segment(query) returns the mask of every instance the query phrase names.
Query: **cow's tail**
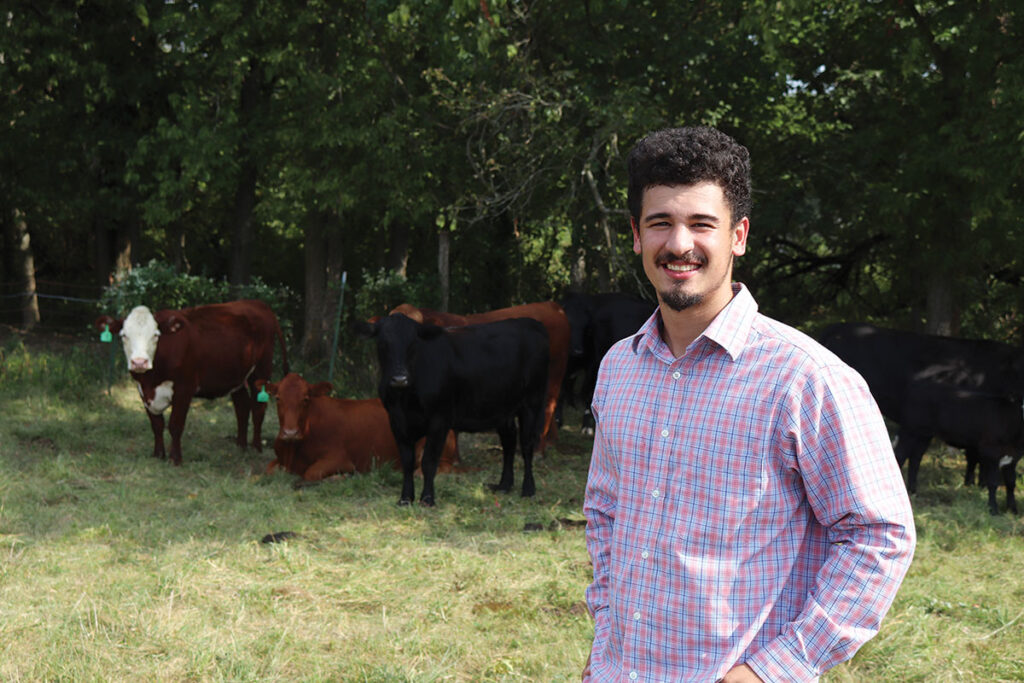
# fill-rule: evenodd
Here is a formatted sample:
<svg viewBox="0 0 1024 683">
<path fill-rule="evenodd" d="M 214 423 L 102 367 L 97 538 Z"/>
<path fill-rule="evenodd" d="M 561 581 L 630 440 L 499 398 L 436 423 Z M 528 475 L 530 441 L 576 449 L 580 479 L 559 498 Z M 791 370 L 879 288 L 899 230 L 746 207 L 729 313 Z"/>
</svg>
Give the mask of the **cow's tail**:
<svg viewBox="0 0 1024 683">
<path fill-rule="evenodd" d="M 290 373 L 285 341 L 279 322 L 276 325 L 276 335 L 280 345 L 283 371 L 281 377 L 283 377 Z"/>
</svg>

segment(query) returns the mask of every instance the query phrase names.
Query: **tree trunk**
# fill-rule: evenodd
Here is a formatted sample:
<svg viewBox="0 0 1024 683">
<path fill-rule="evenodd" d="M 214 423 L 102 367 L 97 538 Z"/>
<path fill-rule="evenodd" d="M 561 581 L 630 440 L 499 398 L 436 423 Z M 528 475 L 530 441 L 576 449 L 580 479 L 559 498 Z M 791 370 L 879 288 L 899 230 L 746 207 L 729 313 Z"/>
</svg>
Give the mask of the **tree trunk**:
<svg viewBox="0 0 1024 683">
<path fill-rule="evenodd" d="M 324 320 L 326 316 L 327 258 L 326 242 L 324 234 L 324 215 L 318 212 L 310 216 L 306 229 L 304 252 L 304 268 L 305 306 L 303 332 L 301 344 L 301 355 L 308 360 L 323 358 L 326 348 Z"/>
<path fill-rule="evenodd" d="M 926 333 L 944 336 L 953 336 L 959 332 L 959 316 L 955 306 L 953 284 L 946 269 L 940 269 L 942 272 L 934 272 L 928 276 L 926 286 Z"/>
<path fill-rule="evenodd" d="M 11 214 L 17 246 L 24 289 L 26 293 L 22 309 L 22 324 L 26 330 L 30 329 L 40 322 L 40 317 L 34 269 L 34 260 L 27 223 L 22 212 L 15 208 Z"/>
<path fill-rule="evenodd" d="M 258 170 L 255 159 L 255 153 L 250 144 L 251 136 L 255 134 L 256 125 L 254 121 L 262 91 L 264 71 L 260 63 L 254 59 L 242 84 L 239 109 L 239 123 L 243 132 L 242 142 L 237 153 L 241 161 L 241 169 L 235 194 L 231 218 L 233 232 L 229 280 L 233 286 L 248 284 L 251 276 L 252 249 L 254 234 L 253 212 L 255 207 Z"/>
<path fill-rule="evenodd" d="M 439 310 L 446 313 L 449 309 L 450 301 L 450 244 L 451 234 L 447 222 L 440 230 L 438 234 L 438 269 L 440 285 L 440 293 Z"/>
<path fill-rule="evenodd" d="M 386 261 L 386 267 L 388 271 L 401 275 L 404 279 L 407 275 L 410 239 L 410 228 L 408 224 L 402 223 L 394 223 L 389 228 L 389 243 Z"/>
</svg>

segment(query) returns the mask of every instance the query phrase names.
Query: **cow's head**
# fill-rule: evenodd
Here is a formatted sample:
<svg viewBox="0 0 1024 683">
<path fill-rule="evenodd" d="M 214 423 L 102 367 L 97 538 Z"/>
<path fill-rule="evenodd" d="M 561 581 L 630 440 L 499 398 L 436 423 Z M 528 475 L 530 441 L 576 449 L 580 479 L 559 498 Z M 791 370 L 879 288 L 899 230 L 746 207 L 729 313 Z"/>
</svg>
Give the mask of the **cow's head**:
<svg viewBox="0 0 1024 683">
<path fill-rule="evenodd" d="M 419 341 L 433 339 L 445 333 L 442 327 L 421 324 L 400 313 L 393 313 L 372 323 L 363 323 L 355 329 L 360 335 L 375 338 L 381 374 L 379 386 L 382 396 L 386 389 L 407 389 L 412 383 L 411 368 L 413 367 Z"/>
<path fill-rule="evenodd" d="M 124 320 L 120 330 L 120 334 L 129 372 L 144 372 L 152 369 L 158 342 L 161 332 L 155 318 L 149 309 L 144 306 L 136 306 Z"/>
<path fill-rule="evenodd" d="M 329 395 L 333 388 L 331 382 L 322 382 L 311 385 L 296 373 L 290 373 L 277 383 L 267 383 L 263 385 L 269 394 L 275 397 L 279 424 L 278 438 L 284 441 L 298 442 L 304 439 L 309 434 L 309 405 L 313 398 Z M 263 384 L 261 379 L 256 386 Z"/>
</svg>

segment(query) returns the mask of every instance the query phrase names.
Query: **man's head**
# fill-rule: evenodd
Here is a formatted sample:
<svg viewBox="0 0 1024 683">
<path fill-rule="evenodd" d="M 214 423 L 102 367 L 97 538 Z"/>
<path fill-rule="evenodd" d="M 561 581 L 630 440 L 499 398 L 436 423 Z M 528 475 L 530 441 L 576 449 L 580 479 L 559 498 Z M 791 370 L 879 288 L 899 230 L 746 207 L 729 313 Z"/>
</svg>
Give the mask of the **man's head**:
<svg viewBox="0 0 1024 683">
<path fill-rule="evenodd" d="M 659 185 L 691 185 L 704 181 L 720 185 L 732 214 L 731 219 L 733 224 L 745 216 L 749 217 L 751 209 L 750 166 L 748 150 L 726 134 L 709 127 L 686 127 L 660 130 L 649 134 L 637 143 L 628 156 L 627 163 L 629 183 L 627 201 L 631 217 L 635 220 L 639 219 L 644 192 L 647 188 Z"/>
<path fill-rule="evenodd" d="M 727 136 L 712 128 L 681 128 L 654 132 L 638 143 L 629 155 L 629 201 L 635 253 L 641 255 L 645 272 L 655 288 L 662 306 L 677 312 L 691 309 L 714 315 L 732 298 L 731 279 L 733 257 L 744 254 L 749 226 L 750 185 L 749 156 L 746 149 Z"/>
</svg>

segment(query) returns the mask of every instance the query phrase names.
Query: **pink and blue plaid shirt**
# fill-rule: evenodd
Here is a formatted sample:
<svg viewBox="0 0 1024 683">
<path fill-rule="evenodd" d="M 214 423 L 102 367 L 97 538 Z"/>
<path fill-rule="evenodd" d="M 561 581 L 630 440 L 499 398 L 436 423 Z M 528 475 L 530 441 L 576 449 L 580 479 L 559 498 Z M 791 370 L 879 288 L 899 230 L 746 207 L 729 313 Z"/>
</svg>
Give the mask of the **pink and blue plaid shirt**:
<svg viewBox="0 0 1024 683">
<path fill-rule="evenodd" d="M 595 624 L 590 681 L 714 681 L 744 661 L 765 681 L 808 681 L 847 658 L 876 633 L 911 562 L 916 537 L 909 500 L 880 414 L 862 378 L 808 336 L 761 315 L 747 288 L 734 283 L 735 297 L 677 360 L 659 335 L 660 315 L 656 312 L 636 334 L 617 343 L 604 358 L 593 402 L 597 428 L 584 505 L 594 580 L 585 593 Z"/>
</svg>

